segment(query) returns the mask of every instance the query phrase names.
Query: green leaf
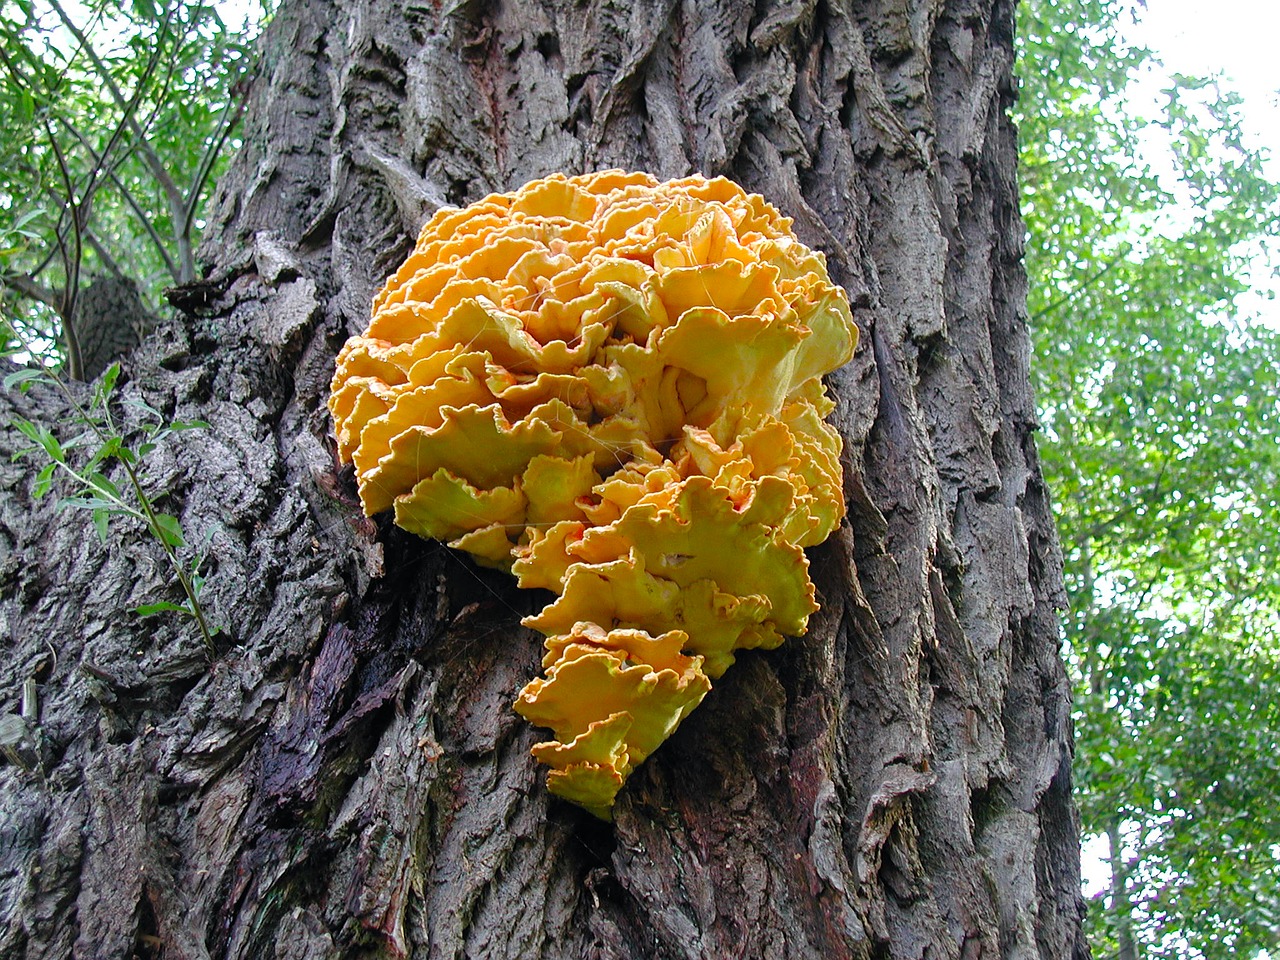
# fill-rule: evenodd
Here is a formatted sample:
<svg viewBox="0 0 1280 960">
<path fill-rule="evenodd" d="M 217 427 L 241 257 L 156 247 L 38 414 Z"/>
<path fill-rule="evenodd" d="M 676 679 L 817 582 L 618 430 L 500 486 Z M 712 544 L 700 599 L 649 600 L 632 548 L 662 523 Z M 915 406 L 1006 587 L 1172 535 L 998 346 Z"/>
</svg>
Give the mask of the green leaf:
<svg viewBox="0 0 1280 960">
<path fill-rule="evenodd" d="M 86 475 L 94 470 L 102 462 L 118 455 L 121 447 L 121 438 L 117 436 L 112 436 L 102 443 L 85 465 L 80 472 Z"/>
<path fill-rule="evenodd" d="M 58 504 L 59 508 L 65 508 L 89 510 L 106 510 L 110 513 L 128 513 L 128 511 L 109 500 L 90 496 L 69 496 L 61 499 Z"/>
<path fill-rule="evenodd" d="M 140 605 L 135 608 L 135 612 L 139 615 L 145 617 L 167 612 L 191 613 L 186 607 L 167 601 Z"/>
<path fill-rule="evenodd" d="M 50 459 L 58 463 L 65 463 L 65 457 L 64 448 L 54 436 L 44 427 L 26 420 L 18 418 L 13 421 L 14 426 L 25 436 L 32 440 L 48 455 Z"/>
<path fill-rule="evenodd" d="M 105 476 L 97 472 L 93 472 L 83 475 L 88 485 L 112 501 L 121 501 L 122 497 L 117 485 Z"/>
<path fill-rule="evenodd" d="M 63 444 L 64 450 L 69 450 L 81 448 L 97 441 L 98 435 L 90 429 L 80 433 Z"/>
<path fill-rule="evenodd" d="M 162 413 L 143 401 L 136 398 L 129 398 L 122 401 L 124 405 L 131 407 L 140 411 L 157 421 L 163 422 L 164 416 Z"/>
<path fill-rule="evenodd" d="M 154 523 L 157 534 L 165 544 L 172 548 L 177 548 L 185 546 L 186 542 L 178 519 L 172 515 L 160 513 L 155 515 Z"/>
<path fill-rule="evenodd" d="M 42 207 L 36 207 L 27 211 L 18 217 L 11 228 L 13 231 L 23 233 L 28 236 L 38 237 L 38 235 L 25 230 L 27 226 L 45 214 L 46 210 Z"/>
<path fill-rule="evenodd" d="M 15 428 L 26 437 L 39 445 L 38 434 L 38 429 L 35 424 L 21 418 L 15 418 L 12 422 Z"/>
<path fill-rule="evenodd" d="M 96 532 L 100 542 L 104 545 L 108 543 L 109 533 L 109 519 L 112 512 L 107 509 L 99 507 L 93 511 L 92 517 Z"/>
<path fill-rule="evenodd" d="M 37 475 L 33 483 L 32 490 L 32 497 L 37 500 L 41 499 L 48 494 L 52 486 L 53 481 L 53 477 L 57 467 L 56 463 L 49 463 L 42 468 Z"/>
<path fill-rule="evenodd" d="M 120 363 L 116 362 L 109 365 L 100 377 L 99 386 L 99 394 L 101 401 L 104 405 L 108 402 L 112 394 L 121 371 Z"/>
<path fill-rule="evenodd" d="M 48 376 L 47 372 L 41 369 L 27 368 L 10 373 L 4 377 L 3 386 L 5 390 L 10 390 L 16 386 L 24 392 L 36 381 L 46 380 Z"/>
</svg>

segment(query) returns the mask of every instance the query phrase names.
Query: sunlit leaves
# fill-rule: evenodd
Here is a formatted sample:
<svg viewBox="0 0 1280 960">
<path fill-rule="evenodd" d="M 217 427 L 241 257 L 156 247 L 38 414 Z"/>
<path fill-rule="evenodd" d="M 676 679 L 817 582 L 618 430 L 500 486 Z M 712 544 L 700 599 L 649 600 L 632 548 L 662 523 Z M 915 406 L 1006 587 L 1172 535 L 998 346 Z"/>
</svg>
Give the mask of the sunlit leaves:
<svg viewBox="0 0 1280 960">
<path fill-rule="evenodd" d="M 248 29 L 228 29 L 214 5 L 184 0 L 137 0 L 86 5 L 58 0 L 29 0 L 0 5 L 0 176 L 0 274 L 7 316 L 38 338 L 57 339 L 57 326 L 75 316 L 75 292 L 94 276 L 123 275 L 136 282 L 151 310 L 158 308 L 162 289 L 193 278 L 195 233 L 201 203 L 227 155 L 226 141 L 243 106 L 243 96 L 234 91 L 251 64 Z"/>
<path fill-rule="evenodd" d="M 1235 955 L 1280 946 L 1280 824 L 1275 816 L 1280 746 L 1280 581 L 1275 567 L 1280 543 L 1279 341 L 1275 332 L 1234 314 L 1250 257 L 1280 223 L 1280 192 L 1242 140 L 1238 100 L 1213 83 L 1177 76 L 1148 118 L 1122 98 L 1130 78 L 1150 66 L 1146 52 L 1126 46 L 1119 35 L 1130 6 L 1108 0 L 1033 0 L 1021 6 L 1023 190 L 1038 389 L 1045 432 L 1040 449 L 1056 501 L 1071 601 L 1065 624 L 1077 681 L 1077 773 L 1085 832 L 1121 838 L 1113 868 L 1124 881 L 1126 905 L 1104 896 L 1091 907 L 1095 955 L 1112 955 L 1127 936 L 1141 955 Z"/>
</svg>

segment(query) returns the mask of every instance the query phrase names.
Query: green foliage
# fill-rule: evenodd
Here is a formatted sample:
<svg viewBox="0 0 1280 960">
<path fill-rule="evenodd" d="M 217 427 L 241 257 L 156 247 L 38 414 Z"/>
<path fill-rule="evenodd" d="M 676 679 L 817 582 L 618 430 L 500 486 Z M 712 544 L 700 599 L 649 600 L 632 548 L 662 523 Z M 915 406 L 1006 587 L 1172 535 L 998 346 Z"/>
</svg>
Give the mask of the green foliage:
<svg viewBox="0 0 1280 960">
<path fill-rule="evenodd" d="M 1151 65 L 1148 52 L 1124 44 L 1119 23 L 1131 8 L 1117 0 L 1031 0 L 1021 6 L 1023 189 L 1038 392 L 1045 431 L 1040 451 L 1056 504 L 1071 604 L 1065 628 L 1077 684 L 1077 777 L 1085 833 L 1111 838 L 1112 887 L 1090 905 L 1094 956 L 1248 956 L 1280 948 L 1280 826 L 1274 810 L 1280 791 L 1280 582 L 1275 571 L 1280 542 L 1280 338 L 1274 330 L 1235 315 L 1248 267 L 1280 224 L 1280 188 L 1266 176 L 1262 157 L 1244 147 L 1238 99 L 1212 82 L 1174 76 L 1155 115 L 1146 119 L 1123 100 L 1132 76 Z"/>
<path fill-rule="evenodd" d="M 46 366 L 17 369 L 4 378 L 4 389 L 26 390 L 38 383 L 60 390 L 72 404 L 79 433 L 65 441 L 45 426 L 17 417 L 12 425 L 33 444 L 15 453 L 14 460 L 33 457 L 44 462 L 31 484 L 32 499 L 39 500 L 50 494 L 60 476 L 72 490 L 59 500 L 59 507 L 90 511 L 97 535 L 104 545 L 110 542 L 112 520 L 133 521 L 145 528 L 162 548 L 185 597 L 181 604 L 164 601 L 141 605 L 134 611 L 143 617 L 173 611 L 193 619 L 211 656 L 214 652 L 213 636 L 219 631 L 210 627 L 199 599 L 205 581 L 201 571 L 206 561 L 204 545 L 192 548 L 178 518 L 157 509 L 156 502 L 160 495 L 148 493 L 139 472 L 146 457 L 173 433 L 210 426 L 204 421 L 167 420 L 159 411 L 136 399 L 120 401 L 136 410 L 140 421 L 136 442 L 130 443 L 112 411 L 120 365 L 112 364 L 95 383 L 88 407 L 81 404 L 62 380 Z M 108 475 L 115 466 L 123 476 L 123 486 Z"/>
<path fill-rule="evenodd" d="M 163 549 L 185 599 L 144 604 L 136 612 L 144 616 L 173 612 L 193 618 L 211 654 L 214 636 L 200 603 L 204 550 L 190 545 L 177 517 L 160 511 L 138 474 L 145 457 L 173 432 L 205 425 L 167 421 L 160 413 L 128 400 L 141 424 L 128 439 L 112 411 L 119 366 L 112 366 L 95 383 L 91 402 L 83 407 L 58 373 L 79 379 L 82 372 L 77 326 L 91 319 L 79 311 L 79 296 L 88 277 L 108 275 L 134 281 L 153 312 L 165 287 L 195 278 L 194 248 L 204 199 L 227 154 L 243 104 L 249 57 L 249 26 L 230 30 L 214 5 L 186 0 L 89 0 L 14 0 L 0 5 L 0 223 L 0 288 L 4 321 L 0 350 L 37 360 L 5 377 L 5 387 L 24 389 L 41 382 L 62 390 L 76 411 L 77 435 L 67 439 L 45 425 L 16 419 L 13 424 L 33 445 L 23 453 L 42 462 L 33 479 L 32 496 L 38 499 L 65 488 L 60 506 L 89 511 L 99 538 L 108 542 L 114 522 L 139 523 Z"/>
<path fill-rule="evenodd" d="M 228 29 L 215 5 L 187 0 L 72 3 L 68 0 L 14 0 L 0 5 L 0 174 L 0 284 L 5 292 L 5 315 L 31 337 L 63 346 L 71 375 L 79 377 L 76 332 L 78 292 L 88 277 L 109 275 L 134 280 L 154 311 L 164 287 L 195 279 L 194 242 L 201 220 L 201 204 L 224 161 L 245 99 L 241 92 L 250 60 L 247 29 Z"/>
</svg>

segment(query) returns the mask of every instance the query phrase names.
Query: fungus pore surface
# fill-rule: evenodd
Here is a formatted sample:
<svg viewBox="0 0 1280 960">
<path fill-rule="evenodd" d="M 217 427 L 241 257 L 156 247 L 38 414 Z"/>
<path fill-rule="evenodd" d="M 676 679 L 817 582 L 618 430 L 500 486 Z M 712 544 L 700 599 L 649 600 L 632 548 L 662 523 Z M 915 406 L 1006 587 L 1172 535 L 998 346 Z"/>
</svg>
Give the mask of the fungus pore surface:
<svg viewBox="0 0 1280 960">
<path fill-rule="evenodd" d="M 375 299 L 368 331 L 347 341 L 338 358 L 329 404 L 341 458 L 354 464 L 362 506 L 369 516 L 391 508 L 400 527 L 470 553 L 479 563 L 511 570 L 521 586 L 549 589 L 558 597 L 525 624 L 546 634 L 544 672 L 518 695 L 515 710 L 554 735 L 532 751 L 549 768 L 548 788 L 606 820 L 624 779 L 691 713 L 742 648 L 775 648 L 786 635 L 801 635 L 817 605 L 803 548 L 824 541 L 843 517 L 839 434 L 822 419 L 832 408 L 820 378 L 851 358 L 857 336 L 845 293 L 828 278 L 824 256 L 800 243 L 776 208 L 728 180 L 697 177 L 660 183 L 647 174 L 612 171 L 576 177 L 552 176 L 460 209 L 440 209 L 423 228 L 413 252 Z"/>
</svg>

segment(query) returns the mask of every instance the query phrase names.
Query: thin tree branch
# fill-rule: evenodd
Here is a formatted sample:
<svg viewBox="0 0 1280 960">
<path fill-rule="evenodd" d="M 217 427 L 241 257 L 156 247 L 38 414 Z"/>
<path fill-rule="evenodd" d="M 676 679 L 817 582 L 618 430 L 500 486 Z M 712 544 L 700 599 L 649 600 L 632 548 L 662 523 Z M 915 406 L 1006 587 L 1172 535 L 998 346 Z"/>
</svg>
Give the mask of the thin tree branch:
<svg viewBox="0 0 1280 960">
<path fill-rule="evenodd" d="M 115 80 L 84 33 L 57 0 L 49 0 L 50 5 L 83 49 L 115 103 L 124 113 L 124 122 L 128 125 L 136 140 L 142 157 L 166 195 L 173 215 L 180 217 L 184 198 L 158 156 L 146 141 L 145 132 L 134 117 L 138 98 L 137 93 L 132 101 L 127 101 Z M 153 63 L 158 55 L 160 47 L 158 43 L 152 58 Z M 139 95 L 143 85 L 139 84 Z M 149 63 L 147 74 L 152 68 Z M 167 31 L 167 19 L 164 27 Z"/>
<path fill-rule="evenodd" d="M 184 234 L 188 235 L 203 191 L 217 157 L 221 152 L 227 140 L 238 123 L 247 105 L 247 97 L 241 97 L 232 111 L 228 110 L 224 115 L 225 120 L 202 156 L 200 164 L 192 181 L 182 227 Z"/>
<path fill-rule="evenodd" d="M 89 153 L 99 167 L 104 169 L 107 177 L 119 192 L 144 229 L 164 263 L 167 271 L 175 282 L 183 282 L 179 271 L 167 249 L 164 240 L 156 229 L 150 218 L 125 184 L 121 181 L 115 171 L 127 153 L 112 166 L 105 166 L 102 160 L 92 146 L 76 127 L 67 118 L 59 118 L 61 122 Z"/>
<path fill-rule="evenodd" d="M 195 279 L 194 247 L 191 240 L 191 223 L 207 171 L 203 175 L 200 171 L 204 166 L 208 151 L 206 151 L 198 168 L 196 176 L 179 213 L 173 214 L 173 231 L 179 258 L 179 283 L 189 283 Z M 149 127 L 159 109 L 159 105 L 166 99 L 177 65 L 178 55 L 169 58 L 169 65 L 154 109 L 146 124 Z M 179 50 L 185 42 L 188 34 L 196 31 L 196 26 L 206 6 L 202 0 L 194 9 L 188 19 L 188 26 L 178 44 Z M 221 146 L 220 142 L 214 151 L 214 157 Z M 242 104 L 237 111 L 236 118 L 243 108 Z"/>
<path fill-rule="evenodd" d="M 167 58 L 168 66 L 151 111 L 140 124 L 135 116 L 137 105 L 160 60 L 162 42 L 156 41 L 149 63 L 132 101 L 126 105 L 121 90 L 84 33 L 73 22 L 57 0 L 49 0 L 65 24 L 74 34 L 118 105 L 124 112 L 123 120 L 132 132 L 143 159 L 165 195 L 172 225 L 173 241 L 177 249 L 178 261 L 176 265 L 166 255 L 166 266 L 171 276 L 179 283 L 192 281 L 195 275 L 194 250 L 190 235 L 190 224 L 199 195 L 185 197 L 146 139 L 146 132 L 155 120 L 172 84 L 177 68 L 177 55 Z M 186 35 L 195 29 L 194 25 L 206 5 L 201 3 L 196 6 L 188 28 L 179 40 L 179 46 L 185 42 Z M 174 13 L 174 8 L 167 9 L 160 33 L 168 34 Z M 197 175 L 197 182 L 202 183 L 208 171 Z"/>
<path fill-rule="evenodd" d="M 83 362 L 78 334 L 76 328 L 75 313 L 82 253 L 80 210 L 75 197 L 74 185 L 63 154 L 47 116 L 43 123 L 61 175 L 67 195 L 66 204 L 70 208 L 74 243 L 70 257 L 66 252 L 64 241 L 59 237 L 59 246 L 63 251 L 64 272 L 66 281 L 63 292 L 63 305 L 58 311 L 62 318 L 63 335 L 66 342 L 68 370 L 71 377 L 78 380 L 83 377 Z"/>
<path fill-rule="evenodd" d="M 96 237 L 91 230 L 86 230 L 83 235 L 85 241 L 94 251 L 99 259 L 118 280 L 130 280 L 124 273 L 117 262 Z"/>
<path fill-rule="evenodd" d="M 159 62 L 161 52 L 159 43 L 154 49 L 132 100 L 127 103 L 84 34 L 69 18 L 65 11 L 54 1 L 55 9 L 109 84 L 123 113 L 103 150 L 99 153 L 65 116 L 57 119 L 76 137 L 94 160 L 94 168 L 88 173 L 77 203 L 73 186 L 69 182 L 69 172 L 62 156 L 58 157 L 75 216 L 72 229 L 84 229 L 87 225 L 93 197 L 104 173 L 118 187 L 157 247 L 171 277 L 178 279 L 181 275 L 151 222 L 114 172 L 135 148 L 141 150 L 145 164 L 148 156 L 155 156 L 145 138 L 145 128 L 139 126 L 134 116 L 143 94 Z M 62 252 L 65 265 L 68 260 L 66 249 L 66 205 L 54 229 L 57 250 Z M 0 56 L 14 81 L 21 89 L 27 89 L 30 85 L 0 48 Z M 126 127 L 135 133 L 134 142 L 116 158 L 112 159 L 116 146 L 121 143 Z M 54 253 L 53 249 L 32 274 L 37 276 L 50 262 Z M 154 118 L 156 107 L 146 121 L 148 127 Z M 174 66 L 171 62 L 166 84 L 172 76 Z M 162 28 L 167 33 L 169 18 L 168 14 Z M 73 291 L 79 286 L 68 283 L 67 290 Z M 171 220 L 176 213 L 171 203 Z M 54 142 L 55 153 L 61 152 Z"/>
<path fill-rule="evenodd" d="M 62 295 L 57 291 L 40 284 L 32 275 L 21 275 L 4 277 L 0 282 L 26 297 L 40 302 L 57 311 L 61 303 Z"/>
<path fill-rule="evenodd" d="M 1132 245 L 1126 243 L 1117 254 L 1101 268 L 1093 274 L 1087 277 L 1071 290 L 1036 312 L 1031 318 L 1032 323 L 1056 311 L 1073 300 L 1121 263 L 1132 249 Z"/>
</svg>

